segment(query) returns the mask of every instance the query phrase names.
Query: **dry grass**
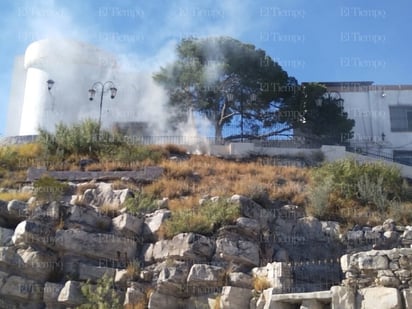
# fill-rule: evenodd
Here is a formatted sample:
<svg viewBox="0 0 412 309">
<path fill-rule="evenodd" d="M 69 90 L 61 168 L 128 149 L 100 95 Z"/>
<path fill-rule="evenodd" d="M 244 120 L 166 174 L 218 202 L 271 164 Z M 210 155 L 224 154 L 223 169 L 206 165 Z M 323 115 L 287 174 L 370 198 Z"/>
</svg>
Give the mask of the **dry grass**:
<svg viewBox="0 0 412 309">
<path fill-rule="evenodd" d="M 97 184 L 96 183 L 92 183 L 88 182 L 90 183 L 83 183 L 78 185 L 76 190 L 76 194 L 78 195 L 82 195 L 84 194 L 86 190 L 91 189 L 95 189 L 97 188 Z"/>
<path fill-rule="evenodd" d="M 118 216 L 120 213 L 121 206 L 119 205 L 107 204 L 103 204 L 103 205 L 99 207 L 99 212 L 112 218 Z"/>
<path fill-rule="evenodd" d="M 219 295 L 215 298 L 214 303 L 213 309 L 221 309 L 221 295 Z"/>
<path fill-rule="evenodd" d="M 205 195 L 220 196 L 227 196 L 235 194 L 241 194 L 247 196 L 260 195 L 263 191 L 271 199 L 280 199 L 286 202 L 302 205 L 307 201 L 306 185 L 309 180 L 309 173 L 307 169 L 295 167 L 273 166 L 264 165 L 257 163 L 246 163 L 229 161 L 213 157 L 205 156 L 192 156 L 189 160 L 181 161 L 165 161 L 160 165 L 165 168 L 165 175 L 161 178 L 145 188 L 146 191 L 158 197 L 169 197 L 173 209 L 173 199 L 180 199 L 181 196 L 193 197 L 197 199 Z M 279 178 L 288 180 L 282 186 L 278 185 Z"/>
<path fill-rule="evenodd" d="M 268 281 L 266 277 L 259 276 L 255 276 L 253 279 L 253 287 L 256 292 L 261 293 L 266 289 L 270 288 L 271 286 L 270 282 Z"/>
<path fill-rule="evenodd" d="M 6 201 L 8 202 L 12 200 L 17 200 L 26 202 L 32 197 L 32 193 L 26 192 L 3 192 L 1 193 L 0 194 L 0 200 Z"/>
</svg>

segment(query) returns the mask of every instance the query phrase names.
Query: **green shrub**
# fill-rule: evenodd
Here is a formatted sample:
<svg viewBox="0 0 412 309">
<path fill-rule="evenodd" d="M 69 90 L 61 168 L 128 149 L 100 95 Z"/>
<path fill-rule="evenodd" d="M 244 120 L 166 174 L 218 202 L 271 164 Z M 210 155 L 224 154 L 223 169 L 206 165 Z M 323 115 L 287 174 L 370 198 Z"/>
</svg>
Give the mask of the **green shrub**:
<svg viewBox="0 0 412 309">
<path fill-rule="evenodd" d="M 127 210 L 130 214 L 136 215 L 153 212 L 157 209 L 157 203 L 155 198 L 153 195 L 147 194 L 143 192 L 137 192 L 134 197 L 128 197 L 125 201 L 123 205 Z"/>
<path fill-rule="evenodd" d="M 323 181 L 322 185 L 318 185 L 313 187 L 309 190 L 309 198 L 311 209 L 311 214 L 316 217 L 323 218 L 327 215 L 328 211 L 329 201 L 329 197 L 332 191 L 333 183 L 331 177 L 326 177 Z"/>
<path fill-rule="evenodd" d="M 18 159 L 18 154 L 15 150 L 10 147 L 0 147 L 0 168 L 4 170 L 10 170 L 8 171 L 16 170 L 18 167 L 19 162 Z"/>
<path fill-rule="evenodd" d="M 203 205 L 198 207 L 195 209 L 181 209 L 172 213 L 172 217 L 165 222 L 165 233 L 166 237 L 172 237 L 177 234 L 185 232 L 193 232 L 207 235 L 211 234 L 223 225 L 232 223 L 239 217 L 240 213 L 238 205 L 231 203 L 225 199 L 220 199 L 215 202 L 209 201 Z"/>
<path fill-rule="evenodd" d="M 353 159 L 346 159 L 324 164 L 321 167 L 314 169 L 313 174 L 314 185 L 322 185 L 326 178 L 331 177 L 333 184 L 333 190 L 346 198 L 358 198 L 358 182 L 361 177 L 367 177 L 370 179 L 377 179 L 382 176 L 382 184 L 384 191 L 387 192 L 389 197 L 400 196 L 402 192 L 402 178 L 399 169 L 379 162 L 375 163 L 360 163 Z"/>
<path fill-rule="evenodd" d="M 57 124 L 55 130 L 54 134 L 40 128 L 39 131 L 38 142 L 42 145 L 43 155 L 48 159 L 53 159 L 62 160 L 66 159 L 70 156 L 80 157 L 81 156 L 86 156 L 97 159 L 99 153 L 104 152 L 109 153 L 116 150 L 121 145 L 125 144 L 124 140 L 120 135 L 114 134 L 104 130 L 99 130 L 99 124 L 92 120 L 88 119 L 81 123 L 69 126 L 62 123 Z"/>
<path fill-rule="evenodd" d="M 115 290 L 114 287 L 112 278 L 105 274 L 102 278 L 97 281 L 97 285 L 90 284 L 90 281 L 81 284 L 81 291 L 87 302 L 76 308 L 81 309 L 121 309 L 122 307 L 119 296 Z"/>
<path fill-rule="evenodd" d="M 47 202 L 58 201 L 62 198 L 64 194 L 68 189 L 68 184 L 59 181 L 51 177 L 47 176 L 44 176 L 39 179 L 35 181 L 33 185 L 34 189 L 34 194 L 37 202 Z"/>
</svg>

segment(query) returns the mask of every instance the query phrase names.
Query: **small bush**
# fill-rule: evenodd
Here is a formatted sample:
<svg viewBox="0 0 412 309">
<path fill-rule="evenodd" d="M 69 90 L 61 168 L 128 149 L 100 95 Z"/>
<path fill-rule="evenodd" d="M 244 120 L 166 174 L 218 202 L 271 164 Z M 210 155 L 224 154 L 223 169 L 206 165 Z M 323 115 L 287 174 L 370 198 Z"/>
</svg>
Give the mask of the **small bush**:
<svg viewBox="0 0 412 309">
<path fill-rule="evenodd" d="M 402 185 L 403 181 L 400 172 L 397 168 L 381 163 L 360 163 L 353 159 L 346 159 L 324 164 L 321 167 L 314 169 L 312 175 L 311 206 L 317 214 L 330 217 L 343 212 L 336 208 L 345 207 L 354 203 L 360 206 L 368 206 L 380 211 L 381 214 L 386 211 L 393 200 L 400 199 L 404 190 Z M 333 215 L 330 211 L 334 212 Z M 346 220 L 351 218 L 347 217 Z"/>
<path fill-rule="evenodd" d="M 331 177 L 325 179 L 322 185 L 312 187 L 310 190 L 309 195 L 310 207 L 308 207 L 309 212 L 314 216 L 320 218 L 324 218 L 328 214 L 329 200 L 330 195 L 333 187 L 333 183 Z"/>
<path fill-rule="evenodd" d="M 157 209 L 157 205 L 156 200 L 154 196 L 143 192 L 139 192 L 135 194 L 135 197 L 128 197 L 125 201 L 123 205 L 127 210 L 130 214 L 136 215 L 153 212 Z"/>
<path fill-rule="evenodd" d="M 76 308 L 79 309 L 120 309 L 123 307 L 120 302 L 120 298 L 114 288 L 114 284 L 112 278 L 105 274 L 102 278 L 97 281 L 97 285 L 92 285 L 89 281 L 85 283 L 81 284 L 81 291 L 87 302 Z"/>
<path fill-rule="evenodd" d="M 11 147 L 0 147 L 0 168 L 11 171 L 17 169 L 19 164 L 18 153 L 16 150 Z"/>
<path fill-rule="evenodd" d="M 64 194 L 69 188 L 68 184 L 59 181 L 51 177 L 48 176 L 44 176 L 39 179 L 35 181 L 33 185 L 34 187 L 34 194 L 37 202 L 45 202 L 60 201 Z"/>
<path fill-rule="evenodd" d="M 128 278 L 133 281 L 137 280 L 139 277 L 141 269 L 140 267 L 140 263 L 138 260 L 134 260 L 130 262 L 129 262 L 126 268 Z"/>
<path fill-rule="evenodd" d="M 215 202 L 209 201 L 203 205 L 190 209 L 182 209 L 172 212 L 172 217 L 165 222 L 165 237 L 172 237 L 180 233 L 187 232 L 193 232 L 207 235 L 211 234 L 223 225 L 232 223 L 239 217 L 240 213 L 238 205 L 231 203 L 225 199 L 220 199 Z"/>
</svg>

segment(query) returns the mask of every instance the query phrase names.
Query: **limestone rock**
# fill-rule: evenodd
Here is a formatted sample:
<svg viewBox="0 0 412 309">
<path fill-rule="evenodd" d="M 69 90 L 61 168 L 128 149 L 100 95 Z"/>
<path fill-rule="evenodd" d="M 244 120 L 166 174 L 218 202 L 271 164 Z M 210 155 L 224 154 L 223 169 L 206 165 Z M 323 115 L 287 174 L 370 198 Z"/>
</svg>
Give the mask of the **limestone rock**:
<svg viewBox="0 0 412 309">
<path fill-rule="evenodd" d="M 220 301 L 220 309 L 230 309 L 234 308 L 243 309 L 249 309 L 249 304 L 251 297 L 252 299 L 252 294 L 251 290 L 235 287 L 227 286 L 223 286 L 222 293 Z"/>
<path fill-rule="evenodd" d="M 66 219 L 65 223 L 68 228 L 73 227 L 80 225 L 82 226 L 82 229 L 88 232 L 94 232 L 100 230 L 108 230 L 110 227 L 112 222 L 111 218 L 97 211 L 94 207 L 88 206 L 82 205 L 84 206 L 79 206 L 75 205 L 70 208 L 70 216 Z"/>
<path fill-rule="evenodd" d="M 95 189 L 88 189 L 84 192 L 83 199 L 84 202 L 97 207 L 104 205 L 112 206 L 113 208 L 118 207 L 123 204 L 127 197 L 132 195 L 132 193 L 129 189 L 117 190 L 113 190 L 111 183 L 106 183 L 100 182 L 102 183 L 98 183 Z"/>
<path fill-rule="evenodd" d="M 135 257 L 137 245 L 135 241 L 122 237 L 110 234 L 94 233 L 89 233 L 79 230 L 60 230 L 56 232 L 56 248 L 61 251 L 97 259 L 102 258 L 102 259 L 117 260 L 124 257 L 129 258 L 129 259 Z"/>
<path fill-rule="evenodd" d="M 0 295 L 1 295 L 0 299 L 4 297 L 16 299 L 22 301 L 26 301 L 41 302 L 43 298 L 43 285 L 33 280 L 31 280 L 18 276 L 13 275 L 9 277 L 6 273 L 0 272 Z"/>
<path fill-rule="evenodd" d="M 331 304 L 333 309 L 358 309 L 356 308 L 355 297 L 355 292 L 350 288 L 342 286 L 333 286 L 331 287 L 332 297 L 332 302 Z"/>
<path fill-rule="evenodd" d="M 314 217 L 306 217 L 299 219 L 294 229 L 294 233 L 297 235 L 300 235 L 305 238 L 305 241 L 321 240 L 325 240 L 326 238 L 322 230 L 322 225 L 320 221 L 316 218 Z"/>
<path fill-rule="evenodd" d="M 163 240 L 159 241 L 154 244 L 152 254 L 155 261 L 161 261 L 167 258 L 176 258 L 195 261 L 201 262 L 210 260 L 210 259 L 214 252 L 215 246 L 213 241 L 207 237 L 199 234 L 191 233 L 182 233 L 177 235 L 171 240 Z"/>
<path fill-rule="evenodd" d="M 230 198 L 230 202 L 238 204 L 240 208 L 241 215 L 248 218 L 257 220 L 263 229 L 268 224 L 270 220 L 270 215 L 268 211 L 264 208 L 252 200 L 244 196 L 238 195 L 234 195 Z"/>
<path fill-rule="evenodd" d="M 325 236 L 326 237 L 331 241 L 336 240 L 339 238 L 340 232 L 340 226 L 338 222 L 332 221 L 321 221 L 322 231 Z"/>
<path fill-rule="evenodd" d="M 91 282 L 95 282 L 99 279 L 101 279 L 104 275 L 111 277 L 109 278 L 114 278 L 116 270 L 115 268 L 106 267 L 100 266 L 89 265 L 84 263 L 79 263 L 78 266 L 78 276 L 79 280 L 83 280 L 84 281 L 90 280 Z"/>
<path fill-rule="evenodd" d="M 126 307 L 129 306 L 135 305 L 141 302 L 145 299 L 146 295 L 140 289 L 136 289 L 132 287 L 128 287 L 125 294 L 125 299 L 124 304 Z"/>
<path fill-rule="evenodd" d="M 229 274 L 229 280 L 230 286 L 240 287 L 241 288 L 252 289 L 253 287 L 253 277 L 249 275 L 242 272 L 233 272 Z"/>
<path fill-rule="evenodd" d="M 21 201 L 15 200 L 13 200 L 8 203 L 7 208 L 8 212 L 8 216 L 12 218 L 17 221 L 22 221 L 26 219 L 28 215 L 28 208 L 27 203 Z"/>
<path fill-rule="evenodd" d="M 80 282 L 69 280 L 71 281 L 66 281 L 63 288 L 60 292 L 58 296 L 58 302 L 59 304 L 63 304 L 67 306 L 78 306 L 84 303 L 86 300 L 81 291 L 81 287 Z"/>
<path fill-rule="evenodd" d="M 188 286 L 195 287 L 201 286 L 216 287 L 223 286 L 224 284 L 225 273 L 225 269 L 221 267 L 204 264 L 194 264 L 191 268 L 189 274 L 187 278 L 187 282 Z"/>
<path fill-rule="evenodd" d="M 14 232 L 12 239 L 13 243 L 17 246 L 24 247 L 33 244 L 39 245 L 51 248 L 54 248 L 55 244 L 55 232 L 53 228 L 49 225 L 43 224 L 37 221 L 27 220 L 19 223 L 16 228 Z"/>
<path fill-rule="evenodd" d="M 386 256 L 378 255 L 374 256 L 366 254 L 365 255 L 362 251 L 359 255 L 358 266 L 360 270 L 383 270 L 388 268 L 389 264 L 388 258 Z"/>
<path fill-rule="evenodd" d="M 402 290 L 402 295 L 404 300 L 405 306 L 405 308 L 412 308 L 412 288 L 410 288 Z"/>
<path fill-rule="evenodd" d="M 189 292 L 187 288 L 186 283 L 189 272 L 189 264 L 182 262 L 174 261 L 172 265 L 164 263 L 158 277 L 157 284 L 157 290 L 161 293 L 167 295 L 178 296 L 182 297 L 187 296 Z"/>
<path fill-rule="evenodd" d="M 254 267 L 259 265 L 259 252 L 260 250 L 258 242 L 251 241 L 243 239 L 238 235 L 233 235 L 231 236 L 223 237 L 219 237 L 216 241 L 216 257 L 224 260 L 229 262 L 232 261 L 238 264 L 243 265 L 247 267 Z"/>
<path fill-rule="evenodd" d="M 396 229 L 396 224 L 394 220 L 392 219 L 388 219 L 384 221 L 382 225 L 383 229 L 385 232 L 388 231 L 395 231 Z"/>
<path fill-rule="evenodd" d="M 58 297 L 60 293 L 64 286 L 64 284 L 54 283 L 50 282 L 46 282 L 44 286 L 44 289 L 43 300 L 46 305 L 46 306 L 55 308 L 58 307 Z"/>
<path fill-rule="evenodd" d="M 0 247 L 3 246 L 7 246 L 12 245 L 12 237 L 14 233 L 14 230 L 0 227 Z"/>
<path fill-rule="evenodd" d="M 55 253 L 45 250 L 35 250 L 31 247 L 23 249 L 19 249 L 15 247 L 0 247 L 0 266 L 12 273 L 24 275 L 26 277 L 39 281 L 46 281 L 53 272 L 60 267 Z"/>
<path fill-rule="evenodd" d="M 161 294 L 159 291 L 156 291 L 151 294 L 149 301 L 148 308 L 151 309 L 161 309 L 165 308 L 172 309 L 180 309 L 185 308 L 185 303 L 183 300 L 172 295 Z"/>
<path fill-rule="evenodd" d="M 158 240 L 157 232 L 158 232 L 163 222 L 169 218 L 170 218 L 171 214 L 170 210 L 164 209 L 160 209 L 151 214 L 147 214 L 144 221 L 143 228 L 143 232 L 144 240 L 147 241 L 153 242 Z"/>
<path fill-rule="evenodd" d="M 127 213 L 124 213 L 112 219 L 113 229 L 114 233 L 120 236 L 122 236 L 132 238 L 136 238 L 137 235 L 141 235 L 143 224 L 143 219 L 134 216 Z"/>
<path fill-rule="evenodd" d="M 377 287 L 372 288 L 365 288 L 358 291 L 359 295 L 357 297 L 357 302 L 358 308 L 371 309 L 377 309 L 375 308 L 384 309 L 402 309 L 402 303 L 399 291 L 395 288 Z"/>
<path fill-rule="evenodd" d="M 236 224 L 245 235 L 250 236 L 256 238 L 260 235 L 261 228 L 259 223 L 257 220 L 244 217 L 240 217 L 236 220 Z"/>
</svg>

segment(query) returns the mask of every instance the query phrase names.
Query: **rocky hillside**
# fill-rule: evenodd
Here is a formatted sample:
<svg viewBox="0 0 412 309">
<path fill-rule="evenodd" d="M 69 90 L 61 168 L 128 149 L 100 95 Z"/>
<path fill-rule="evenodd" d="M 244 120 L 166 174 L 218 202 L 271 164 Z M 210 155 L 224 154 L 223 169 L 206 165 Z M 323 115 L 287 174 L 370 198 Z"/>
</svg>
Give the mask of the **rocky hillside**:
<svg viewBox="0 0 412 309">
<path fill-rule="evenodd" d="M 162 228 L 172 216 L 167 199 L 156 201 L 156 209 L 148 213 L 132 213 L 122 206 L 127 197 L 136 193 L 129 189 L 115 190 L 113 184 L 96 181 L 89 183 L 70 184 L 60 201 L 46 202 L 31 200 L 27 203 L 15 200 L 8 202 L 0 201 L 0 308 L 73 308 L 99 302 L 90 295 L 97 295 L 110 308 L 162 308 L 276 308 L 274 294 L 329 291 L 331 287 L 340 285 L 346 275 L 342 289 L 337 292 L 347 294 L 343 288 L 359 289 L 375 285 L 399 289 L 409 287 L 410 267 L 399 254 L 379 253 L 368 255 L 356 254 L 361 250 L 409 247 L 412 242 L 412 227 L 398 226 L 391 220 L 386 220 L 382 226 L 358 228 L 343 233 L 337 222 L 319 220 L 309 216 L 298 206 L 273 202 L 264 207 L 250 198 L 236 194 L 226 199 L 239 210 L 235 219 L 231 222 L 215 228 L 208 233 L 179 233 L 169 238 Z M 219 203 L 224 197 L 210 196 L 199 200 L 199 209 L 206 203 Z M 187 217 L 187 225 L 196 215 L 189 213 Z M 412 256 L 408 248 L 403 254 Z M 331 304 L 330 298 L 325 304 L 326 308 Z M 35 189 L 27 186 L 28 191 Z"/>
</svg>

